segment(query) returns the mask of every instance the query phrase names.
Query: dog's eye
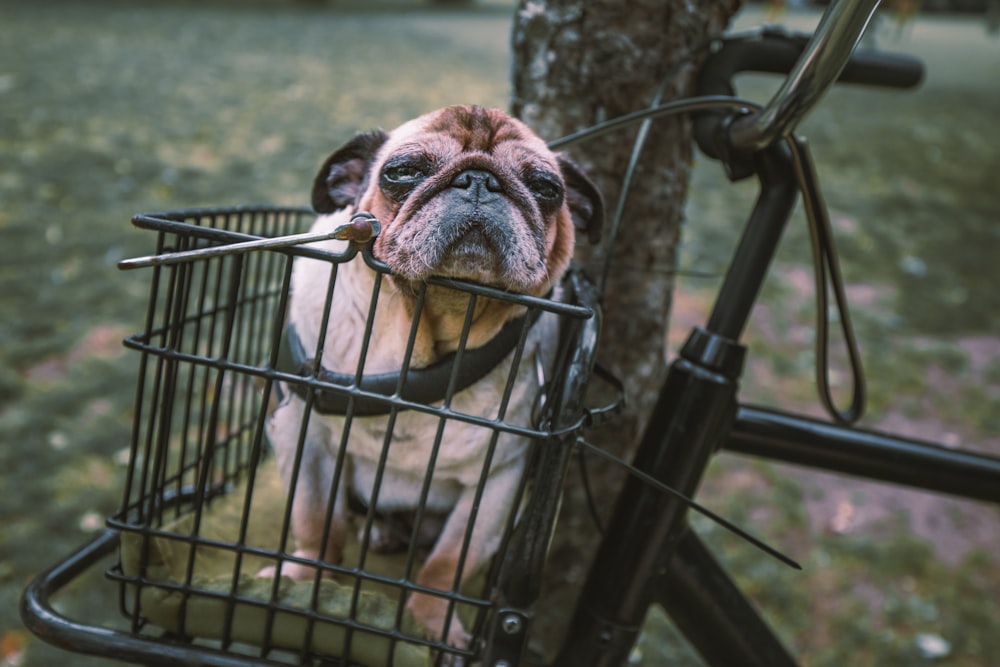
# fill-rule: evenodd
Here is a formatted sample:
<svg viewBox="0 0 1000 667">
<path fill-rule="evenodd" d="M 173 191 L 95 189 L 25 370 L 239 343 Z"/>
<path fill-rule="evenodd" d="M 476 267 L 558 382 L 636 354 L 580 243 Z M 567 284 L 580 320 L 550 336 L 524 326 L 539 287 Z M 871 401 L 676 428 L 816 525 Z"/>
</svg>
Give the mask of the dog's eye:
<svg viewBox="0 0 1000 667">
<path fill-rule="evenodd" d="M 426 179 L 429 173 L 428 166 L 422 161 L 408 157 L 403 157 L 388 161 L 382 169 L 380 175 L 380 185 L 384 193 L 393 199 L 401 202 L 422 182 Z"/>
<path fill-rule="evenodd" d="M 422 180 L 425 176 L 425 171 L 419 166 L 412 164 L 398 164 L 394 165 L 388 165 L 383 169 L 382 176 L 388 182 L 395 184 L 412 184 Z"/>
<path fill-rule="evenodd" d="M 527 186 L 540 205 L 554 207 L 562 203 L 563 190 L 561 184 L 557 181 L 549 177 L 534 177 L 527 182 Z"/>
</svg>

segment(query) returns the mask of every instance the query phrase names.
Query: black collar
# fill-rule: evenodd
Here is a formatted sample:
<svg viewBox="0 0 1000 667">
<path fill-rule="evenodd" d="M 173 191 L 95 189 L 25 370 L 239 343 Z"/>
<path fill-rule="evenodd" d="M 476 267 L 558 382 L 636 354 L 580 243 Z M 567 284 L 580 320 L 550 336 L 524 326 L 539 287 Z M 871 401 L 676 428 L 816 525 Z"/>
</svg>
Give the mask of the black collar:
<svg viewBox="0 0 1000 667">
<path fill-rule="evenodd" d="M 331 371 L 321 366 L 317 370 L 314 358 L 310 357 L 293 325 L 289 323 L 286 330 L 277 370 L 298 375 L 343 388 L 339 391 L 302 382 L 290 382 L 291 390 L 305 400 L 311 389 L 314 397 L 313 410 L 324 415 L 347 415 L 352 391 L 358 390 L 391 398 L 396 396 L 405 401 L 429 405 L 444 400 L 447 394 L 457 354 L 451 353 L 439 361 L 425 368 L 412 368 L 407 371 L 405 381 L 400 389 L 401 372 L 394 372 L 361 376 L 359 383 L 355 383 L 356 375 Z M 456 372 L 454 393 L 467 388 L 487 375 L 517 346 L 526 320 L 531 327 L 540 315 L 539 309 L 531 309 L 528 314 L 510 321 L 503 326 L 499 333 L 483 346 L 463 351 L 460 365 Z M 354 395 L 352 414 L 358 416 L 388 415 L 393 404 L 388 400 L 373 399 Z"/>
</svg>

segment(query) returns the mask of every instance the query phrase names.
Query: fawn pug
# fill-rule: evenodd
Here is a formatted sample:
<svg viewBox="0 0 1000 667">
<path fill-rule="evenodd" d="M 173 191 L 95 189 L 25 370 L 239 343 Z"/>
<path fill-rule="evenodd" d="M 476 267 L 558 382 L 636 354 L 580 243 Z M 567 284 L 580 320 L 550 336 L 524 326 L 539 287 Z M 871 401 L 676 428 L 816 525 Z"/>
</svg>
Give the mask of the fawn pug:
<svg viewBox="0 0 1000 667">
<path fill-rule="evenodd" d="M 571 259 L 577 228 L 597 240 L 604 208 L 595 186 L 568 160 L 552 151 L 522 123 L 499 110 L 454 105 L 412 120 L 389 133 L 377 131 L 359 135 L 328 157 L 315 181 L 312 198 L 318 214 L 313 231 L 331 230 L 348 223 L 357 211 L 371 212 L 382 225 L 371 252 L 392 269 L 392 276 L 381 276 L 358 257 L 337 267 L 332 307 L 326 310 L 332 263 L 301 257 L 294 261 L 288 319 L 304 349 L 315 355 L 322 329 L 326 331 L 320 364 L 334 372 L 357 372 L 373 285 L 381 280 L 379 299 L 363 369 L 364 375 L 399 371 L 409 346 L 411 368 L 427 367 L 458 348 L 467 316 L 469 295 L 442 287 L 427 288 L 414 341 L 408 342 L 420 284 L 432 276 L 453 277 L 535 296 L 545 296 L 557 286 Z M 291 519 L 298 557 L 339 563 L 347 529 L 349 498 L 354 498 L 384 514 L 413 511 L 420 502 L 426 474 L 432 474 L 422 525 L 412 533 L 433 547 L 415 577 L 417 585 L 450 591 L 495 553 L 526 465 L 527 441 L 507 433 L 498 435 L 461 572 L 458 563 L 493 432 L 488 427 L 448 420 L 430 473 L 428 464 L 441 419 L 418 411 L 399 411 L 393 422 L 388 452 L 380 472 L 388 424 L 385 416 L 354 417 L 344 437 L 344 416 L 312 414 L 305 420 L 306 402 L 294 392 L 282 391 L 282 400 L 269 419 L 268 432 L 285 483 L 296 480 Z M 448 600 L 429 593 L 410 594 L 406 606 L 430 637 L 464 649 L 470 640 L 458 619 L 448 620 Z M 507 382 L 509 361 L 452 397 L 453 410 L 494 419 Z M 465 344 L 470 350 L 487 344 L 507 323 L 523 314 L 523 307 L 495 299 L 479 298 Z M 535 362 L 521 363 L 504 420 L 526 424 L 539 387 Z M 556 316 L 543 315 L 531 327 L 522 357 L 549 363 L 558 339 Z M 281 567 L 281 575 L 311 579 L 316 569 L 288 560 Z M 394 539 L 377 525 L 369 538 L 373 547 L 388 546 Z M 328 241 L 317 245 L 338 251 L 344 242 Z M 463 664 L 459 656 L 448 654 L 441 662 Z M 336 464 L 342 446 L 344 466 L 338 471 Z M 327 505 L 334 502 L 330 526 Z"/>
</svg>

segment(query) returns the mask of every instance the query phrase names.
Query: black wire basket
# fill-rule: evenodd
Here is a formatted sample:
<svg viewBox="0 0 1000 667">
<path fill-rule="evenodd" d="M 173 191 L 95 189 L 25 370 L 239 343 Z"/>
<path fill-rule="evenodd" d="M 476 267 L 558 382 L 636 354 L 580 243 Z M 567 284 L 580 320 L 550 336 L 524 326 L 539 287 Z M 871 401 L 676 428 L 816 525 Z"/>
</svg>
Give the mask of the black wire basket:
<svg viewBox="0 0 1000 667">
<path fill-rule="evenodd" d="M 428 399 L 416 380 L 424 369 L 405 367 L 372 385 L 360 362 L 357 373 L 325 373 L 315 348 L 289 366 L 288 350 L 302 345 L 287 324 L 293 261 L 303 257 L 330 263 L 330 294 L 340 266 L 362 260 L 380 274 L 388 270 L 371 255 L 370 244 L 352 243 L 341 253 L 279 242 L 307 231 L 315 215 L 304 209 L 238 208 L 171 212 L 135 216 L 133 223 L 157 233 L 156 252 L 143 263 L 152 267 L 148 310 L 142 331 L 125 340 L 140 356 L 130 460 L 121 508 L 107 523 L 118 544 L 118 559 L 107 575 L 116 582 L 129 631 L 93 631 L 77 623 L 39 632 L 39 625 L 65 623 L 47 609 L 46 592 L 24 606 L 36 632 L 66 647 L 154 664 L 287 664 L 427 665 L 450 661 L 518 664 L 524 652 L 568 459 L 581 430 L 617 407 L 617 399 L 594 409 L 584 400 L 594 367 L 600 316 L 595 289 L 573 269 L 550 298 L 529 297 L 456 280 L 431 279 L 423 290 L 447 290 L 467 298 L 471 314 L 483 300 L 503 300 L 526 312 L 507 331 L 513 347 L 494 372 L 507 373 L 500 403 L 485 411 L 467 411 L 460 399 L 463 375 L 480 350 L 464 348 L 468 332 L 443 368 L 445 395 Z M 418 506 L 402 517 L 388 517 L 352 497 L 351 528 L 339 563 L 305 559 L 295 551 L 292 521 L 297 476 L 311 474 L 301 459 L 279 471 L 266 434 L 269 416 L 290 391 L 317 414 L 335 402 L 345 451 L 351 452 L 351 435 L 377 419 L 382 426 L 382 462 L 376 472 L 375 495 L 391 447 L 409 446 L 392 432 L 403 419 L 420 419 L 434 423 L 425 475 L 432 476 L 450 429 L 475 429 L 491 433 L 475 503 L 485 503 L 482 487 L 491 475 L 490 464 L 513 442 L 522 443 L 527 463 L 516 488 L 517 499 L 497 538 L 495 553 L 477 573 L 462 573 L 451 586 L 430 590 L 415 577 L 428 553 L 419 525 L 430 520 L 433 508 Z M 416 593 L 447 601 L 448 622 L 462 623 L 472 639 L 462 647 L 430 635 L 408 614 L 406 601 Z M 559 332 L 550 366 L 544 369 L 531 349 L 532 329 L 545 321 L 557 323 Z M 374 548 L 387 524 L 400 538 L 396 553 Z M 288 567 L 307 568 L 316 575 L 298 580 L 272 574 Z M 478 507 L 468 523 L 461 560 L 468 558 L 469 545 Z M 531 397 L 516 389 L 524 376 L 536 377 Z M 378 279 L 370 300 L 372 314 L 379 308 Z M 57 567 L 63 580 L 78 563 Z M 333 484 L 348 484 L 339 473 Z"/>
</svg>

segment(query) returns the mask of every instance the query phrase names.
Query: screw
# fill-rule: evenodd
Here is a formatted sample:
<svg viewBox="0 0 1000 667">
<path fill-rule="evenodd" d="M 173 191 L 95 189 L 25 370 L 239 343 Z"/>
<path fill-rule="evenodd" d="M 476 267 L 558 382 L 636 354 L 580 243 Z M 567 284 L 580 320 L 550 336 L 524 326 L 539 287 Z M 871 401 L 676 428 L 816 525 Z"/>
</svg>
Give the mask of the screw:
<svg viewBox="0 0 1000 667">
<path fill-rule="evenodd" d="M 506 614 L 501 621 L 501 626 L 504 631 L 505 632 L 510 635 L 516 634 L 520 632 L 522 628 L 522 623 L 521 618 L 513 614 Z M 501 667 L 503 666 L 497 665 L 497 667 Z"/>
</svg>

